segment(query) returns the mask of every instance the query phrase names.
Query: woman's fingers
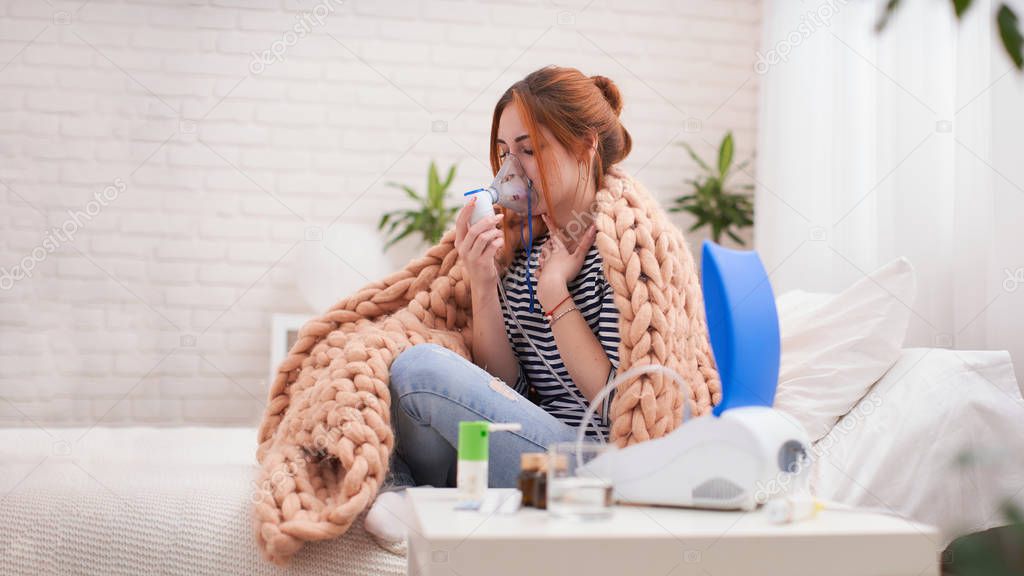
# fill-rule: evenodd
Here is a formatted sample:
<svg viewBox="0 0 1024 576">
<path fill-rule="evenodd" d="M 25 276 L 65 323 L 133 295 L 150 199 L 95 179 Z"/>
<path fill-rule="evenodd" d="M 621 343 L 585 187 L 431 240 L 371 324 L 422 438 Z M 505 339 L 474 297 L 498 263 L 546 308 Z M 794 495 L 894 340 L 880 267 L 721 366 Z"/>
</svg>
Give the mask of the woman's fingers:
<svg viewBox="0 0 1024 576">
<path fill-rule="evenodd" d="M 564 244 L 560 236 L 546 215 L 542 216 L 548 229 L 549 240 L 545 245 L 545 247 L 550 246 L 552 251 L 555 252 L 561 251 L 566 249 Z"/>
<path fill-rule="evenodd" d="M 459 212 L 456 219 L 456 243 L 460 242 L 466 236 L 472 213 L 477 199 L 475 196 L 468 201 Z"/>
<path fill-rule="evenodd" d="M 544 244 L 541 248 L 539 257 L 539 261 L 543 261 L 548 259 L 552 252 L 552 244 L 549 242 Z"/>
<path fill-rule="evenodd" d="M 469 227 L 468 231 L 469 235 L 479 234 L 484 231 L 490 229 L 494 229 L 496 225 L 502 221 L 504 217 L 504 214 L 495 214 L 495 215 L 484 218 Z"/>
<path fill-rule="evenodd" d="M 550 237 L 549 243 L 560 240 L 556 229 L 546 214 L 541 217 L 542 218 L 547 228 L 549 239 Z"/>
<path fill-rule="evenodd" d="M 492 261 L 496 256 L 499 249 L 503 246 L 504 242 L 503 236 L 498 238 L 487 243 L 479 257 L 487 261 Z"/>
<path fill-rule="evenodd" d="M 470 225 L 467 220 L 466 224 L 469 228 L 466 228 L 464 236 L 461 241 L 467 252 L 475 245 L 477 239 L 481 233 L 490 230 L 496 230 L 495 226 L 503 219 L 503 214 L 497 214 L 483 219 L 476 223 Z"/>
<path fill-rule="evenodd" d="M 579 270 L 584 259 L 596 240 L 596 227 L 592 224 L 586 229 L 575 243 L 575 247 L 571 252 L 546 215 L 542 215 L 543 219 L 549 230 L 549 240 L 542 249 L 539 261 L 539 266 L 559 256 L 560 251 L 570 258 L 568 261 L 573 263 L 575 269 Z"/>
<path fill-rule="evenodd" d="M 546 214 L 542 214 L 541 217 L 547 229 L 549 236 L 553 236 L 555 230 L 551 222 Z"/>
<path fill-rule="evenodd" d="M 503 234 L 501 229 L 489 229 L 475 236 L 472 244 L 470 248 L 470 255 L 480 252 L 486 244 L 496 239 L 501 238 Z"/>
<path fill-rule="evenodd" d="M 541 248 L 538 258 L 537 268 L 538 272 L 542 270 L 545 264 L 550 257 L 551 249 L 549 243 L 545 243 Z"/>
<path fill-rule="evenodd" d="M 581 251 L 584 253 L 588 252 L 595 242 L 596 236 L 596 226 L 592 223 L 581 239 L 577 247 L 577 252 Z"/>
<path fill-rule="evenodd" d="M 503 231 L 500 229 L 492 228 L 476 235 L 471 246 L 468 251 L 468 256 L 470 260 L 475 260 L 481 256 L 488 246 L 494 243 L 503 244 Z"/>
<path fill-rule="evenodd" d="M 593 224 L 591 226 L 583 235 L 572 254 L 577 270 L 582 267 L 582 264 L 587 254 L 593 245 L 596 237 L 596 229 Z"/>
</svg>

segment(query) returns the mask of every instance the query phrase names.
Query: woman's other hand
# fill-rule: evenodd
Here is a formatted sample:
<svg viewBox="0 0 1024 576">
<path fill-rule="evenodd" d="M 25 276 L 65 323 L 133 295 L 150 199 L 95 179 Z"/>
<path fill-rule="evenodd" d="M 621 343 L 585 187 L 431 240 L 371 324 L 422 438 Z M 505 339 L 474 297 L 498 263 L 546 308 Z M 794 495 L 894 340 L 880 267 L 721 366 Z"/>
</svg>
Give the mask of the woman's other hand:
<svg viewBox="0 0 1024 576">
<path fill-rule="evenodd" d="M 542 306 L 548 306 L 558 304 L 556 298 L 560 299 L 567 292 L 567 284 L 576 277 L 579 273 L 587 253 L 592 246 L 596 237 L 596 229 L 593 224 L 585 231 L 579 240 L 575 249 L 571 251 L 567 248 L 545 215 L 545 222 L 550 232 L 550 239 L 542 249 L 539 259 L 538 268 L 538 293 Z"/>
<path fill-rule="evenodd" d="M 503 215 L 499 214 L 483 219 L 475 224 L 469 224 L 477 198 L 473 197 L 460 211 L 456 220 L 456 229 L 455 246 L 462 261 L 472 288 L 476 289 L 495 284 L 498 278 L 496 260 L 497 252 L 504 248 L 504 238 L 502 229 L 496 226 L 503 220 Z"/>
</svg>

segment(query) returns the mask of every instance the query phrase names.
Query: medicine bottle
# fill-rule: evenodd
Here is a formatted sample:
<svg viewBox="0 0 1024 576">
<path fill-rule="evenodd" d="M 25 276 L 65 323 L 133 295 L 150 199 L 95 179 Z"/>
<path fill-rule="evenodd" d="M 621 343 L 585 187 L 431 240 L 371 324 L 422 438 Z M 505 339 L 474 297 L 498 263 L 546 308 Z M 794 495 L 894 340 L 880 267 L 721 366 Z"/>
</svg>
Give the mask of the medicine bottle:
<svg viewBox="0 0 1024 576">
<path fill-rule="evenodd" d="M 521 467 L 518 479 L 518 488 L 522 494 L 522 507 L 534 506 L 534 499 L 536 491 L 536 485 L 541 477 L 546 477 L 546 472 L 541 470 L 548 456 L 544 453 L 521 453 Z"/>
</svg>

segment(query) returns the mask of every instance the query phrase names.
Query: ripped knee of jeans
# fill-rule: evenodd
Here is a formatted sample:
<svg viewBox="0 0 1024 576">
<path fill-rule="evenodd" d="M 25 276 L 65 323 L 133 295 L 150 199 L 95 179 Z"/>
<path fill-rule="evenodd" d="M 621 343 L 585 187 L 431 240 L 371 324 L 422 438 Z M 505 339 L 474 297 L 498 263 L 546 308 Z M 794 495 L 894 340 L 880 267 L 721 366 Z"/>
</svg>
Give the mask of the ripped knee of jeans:
<svg viewBox="0 0 1024 576">
<path fill-rule="evenodd" d="M 518 401 L 518 394 L 501 379 L 494 376 L 489 383 L 489 387 L 512 401 Z"/>
</svg>

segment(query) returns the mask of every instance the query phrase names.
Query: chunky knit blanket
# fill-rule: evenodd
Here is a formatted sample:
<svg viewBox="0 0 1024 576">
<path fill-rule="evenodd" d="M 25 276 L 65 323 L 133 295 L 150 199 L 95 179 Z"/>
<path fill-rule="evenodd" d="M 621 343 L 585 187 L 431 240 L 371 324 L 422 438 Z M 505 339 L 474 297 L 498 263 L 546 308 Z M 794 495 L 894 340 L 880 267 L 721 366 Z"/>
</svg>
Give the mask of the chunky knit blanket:
<svg viewBox="0 0 1024 576">
<path fill-rule="evenodd" d="M 261 470 L 254 496 L 257 539 L 268 560 L 285 564 L 306 542 L 333 538 L 345 533 L 375 498 L 386 473 L 394 439 L 390 420 L 389 365 L 402 350 L 419 343 L 433 342 L 470 359 L 472 324 L 470 289 L 454 246 L 454 233 L 449 231 L 438 244 L 405 268 L 339 302 L 321 316 L 305 323 L 269 390 L 269 402 L 259 432 L 258 458 Z M 684 400 L 701 416 L 720 401 L 720 383 L 710 348 L 699 281 L 692 255 L 685 239 L 648 192 L 618 166 L 611 167 L 595 202 L 596 241 L 620 316 L 620 372 L 637 365 L 656 363 L 671 367 L 689 382 L 688 399 L 673 380 L 658 373 L 640 376 L 618 388 L 610 409 L 612 442 L 621 447 L 660 437 L 673 430 L 682 419 Z"/>
</svg>

